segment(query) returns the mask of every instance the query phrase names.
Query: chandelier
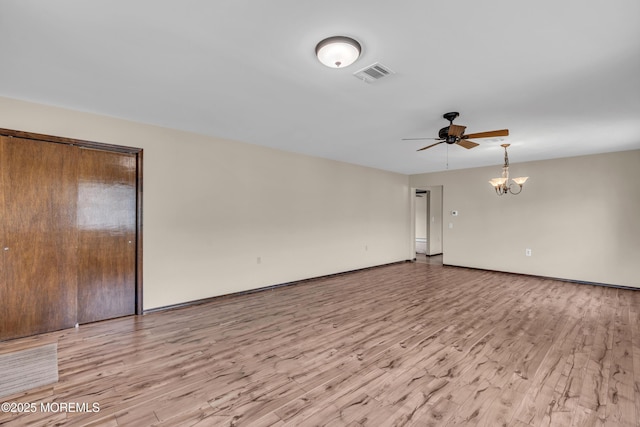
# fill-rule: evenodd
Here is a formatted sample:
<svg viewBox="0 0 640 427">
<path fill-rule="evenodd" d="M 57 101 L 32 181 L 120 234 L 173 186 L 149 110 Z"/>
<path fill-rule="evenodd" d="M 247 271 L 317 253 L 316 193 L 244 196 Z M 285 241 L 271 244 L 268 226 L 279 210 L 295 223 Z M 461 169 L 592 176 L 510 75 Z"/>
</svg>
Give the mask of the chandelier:
<svg viewBox="0 0 640 427">
<path fill-rule="evenodd" d="M 516 195 L 521 192 L 524 184 L 529 177 L 524 177 L 512 178 L 513 183 L 509 183 L 509 163 L 507 151 L 507 147 L 511 144 L 501 144 L 505 151 L 504 158 L 504 164 L 501 178 L 492 178 L 489 182 L 494 188 L 497 195 L 503 195 L 509 193 Z M 515 187 L 516 184 L 519 187 Z"/>
</svg>

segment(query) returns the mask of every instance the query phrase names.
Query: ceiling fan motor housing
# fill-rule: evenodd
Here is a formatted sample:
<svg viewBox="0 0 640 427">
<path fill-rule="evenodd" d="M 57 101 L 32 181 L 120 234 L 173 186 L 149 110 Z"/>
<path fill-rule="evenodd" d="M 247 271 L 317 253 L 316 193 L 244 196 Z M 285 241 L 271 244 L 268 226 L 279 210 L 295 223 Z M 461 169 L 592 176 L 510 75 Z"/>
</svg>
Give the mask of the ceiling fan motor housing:
<svg viewBox="0 0 640 427">
<path fill-rule="evenodd" d="M 453 144 L 455 143 L 460 139 L 455 136 L 451 135 L 449 135 L 449 126 L 448 126 L 439 130 L 439 139 L 441 139 L 448 144 Z"/>
</svg>

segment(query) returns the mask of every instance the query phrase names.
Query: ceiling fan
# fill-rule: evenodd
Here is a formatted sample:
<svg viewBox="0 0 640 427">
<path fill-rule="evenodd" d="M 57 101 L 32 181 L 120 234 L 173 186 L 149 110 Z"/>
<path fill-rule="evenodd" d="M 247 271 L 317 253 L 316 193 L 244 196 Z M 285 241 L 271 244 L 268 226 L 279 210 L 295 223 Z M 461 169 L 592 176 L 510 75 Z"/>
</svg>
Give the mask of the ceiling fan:
<svg viewBox="0 0 640 427">
<path fill-rule="evenodd" d="M 453 124 L 453 120 L 459 116 L 459 112 L 451 112 L 443 114 L 443 117 L 450 122 L 450 125 L 439 130 L 439 138 L 403 138 L 403 140 L 417 140 L 434 139 L 440 141 L 419 149 L 416 151 L 421 151 L 443 143 L 452 144 L 456 144 L 468 149 L 478 146 L 479 144 L 468 139 L 471 138 L 482 138 L 508 136 L 509 132 L 508 129 L 497 130 L 470 134 L 464 134 L 467 127 Z"/>
</svg>

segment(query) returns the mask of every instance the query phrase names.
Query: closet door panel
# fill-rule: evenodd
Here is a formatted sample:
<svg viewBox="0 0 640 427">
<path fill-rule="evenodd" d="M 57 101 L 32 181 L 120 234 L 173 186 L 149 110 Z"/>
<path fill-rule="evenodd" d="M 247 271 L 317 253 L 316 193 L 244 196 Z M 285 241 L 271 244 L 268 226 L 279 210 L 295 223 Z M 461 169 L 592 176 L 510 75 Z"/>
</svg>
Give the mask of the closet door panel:
<svg viewBox="0 0 640 427">
<path fill-rule="evenodd" d="M 136 260 L 136 155 L 86 149 L 80 149 L 78 177 L 77 221 L 79 238 L 78 267 L 78 323 L 85 323 L 134 314 L 135 310 Z"/>
<path fill-rule="evenodd" d="M 6 213 L 4 207 L 5 206 L 4 199 L 4 175 L 2 172 L 4 169 L 4 160 L 6 157 L 4 150 L 5 143 L 4 141 L 5 137 L 0 136 L 0 341 L 8 335 L 8 328 L 7 320 L 9 313 L 8 308 L 5 303 L 3 303 L 8 296 L 8 288 L 6 278 L 5 246 L 6 248 L 8 243 L 7 244 L 5 229 Z"/>
<path fill-rule="evenodd" d="M 3 256 L 4 285 L 0 290 L 2 313 L 0 324 L 0 340 L 36 334 L 71 327 L 76 324 L 77 300 L 77 242 L 76 219 L 77 179 L 77 147 L 15 138 L 1 137 L 2 158 L 0 165 L 2 188 L 4 241 Z"/>
</svg>

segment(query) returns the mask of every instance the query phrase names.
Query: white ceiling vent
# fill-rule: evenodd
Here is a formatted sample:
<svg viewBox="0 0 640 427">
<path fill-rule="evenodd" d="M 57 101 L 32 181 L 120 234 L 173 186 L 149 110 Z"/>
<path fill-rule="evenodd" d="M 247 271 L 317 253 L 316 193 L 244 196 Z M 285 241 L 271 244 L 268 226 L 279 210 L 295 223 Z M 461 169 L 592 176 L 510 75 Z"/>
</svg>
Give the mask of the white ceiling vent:
<svg viewBox="0 0 640 427">
<path fill-rule="evenodd" d="M 374 63 L 354 73 L 354 76 L 363 81 L 369 83 L 371 83 L 389 75 L 394 74 L 392 70 L 385 66 L 379 63 Z"/>
</svg>

